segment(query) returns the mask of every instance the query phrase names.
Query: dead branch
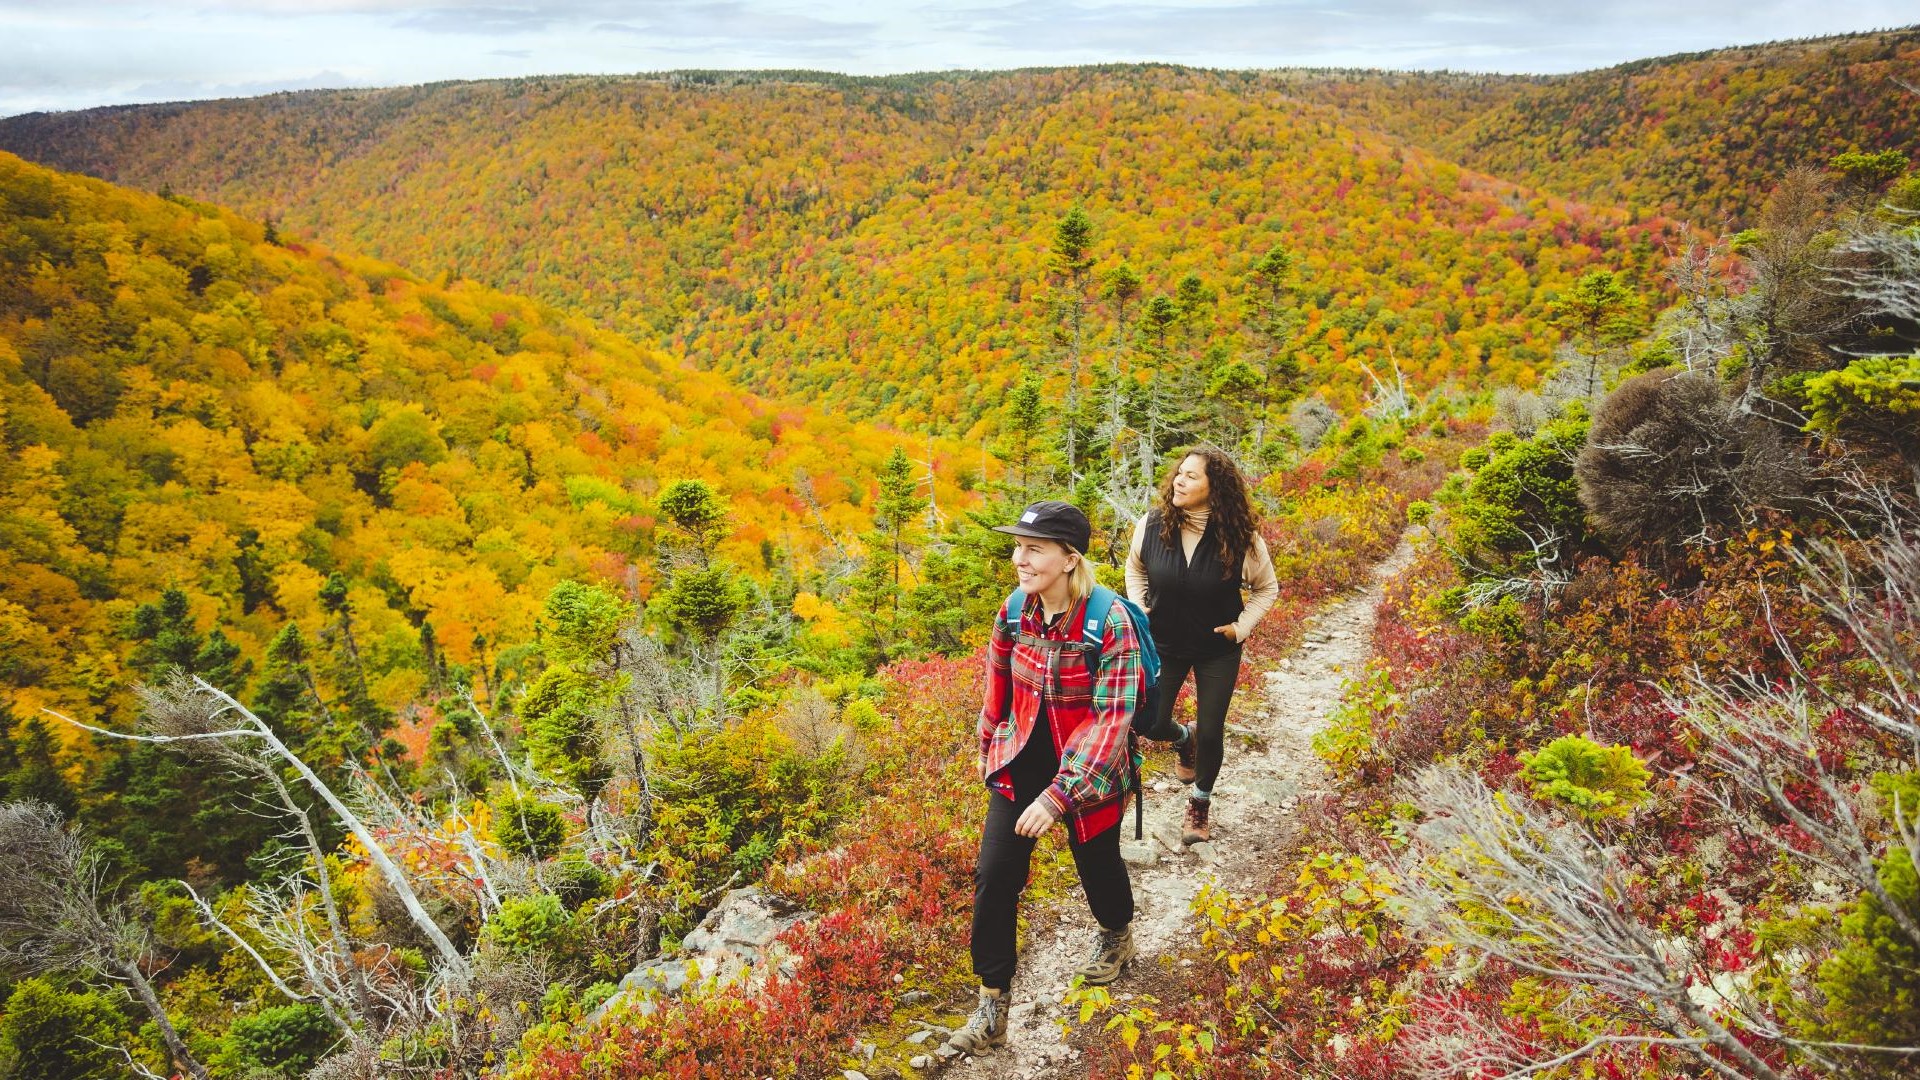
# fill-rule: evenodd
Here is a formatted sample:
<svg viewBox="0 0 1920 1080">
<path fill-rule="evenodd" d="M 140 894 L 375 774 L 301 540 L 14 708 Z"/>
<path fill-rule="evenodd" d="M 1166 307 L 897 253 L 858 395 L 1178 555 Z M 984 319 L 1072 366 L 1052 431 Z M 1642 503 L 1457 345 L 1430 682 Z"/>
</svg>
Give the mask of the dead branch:
<svg viewBox="0 0 1920 1080">
<path fill-rule="evenodd" d="M 1477 776 L 1451 764 L 1431 767 L 1414 779 L 1413 800 L 1427 816 L 1401 866 L 1401 895 L 1396 904 L 1408 925 L 1426 936 L 1499 959 L 1521 970 L 1603 994 L 1616 1015 L 1648 1029 L 1729 1080 L 1784 1080 L 1689 993 L 1695 960 L 1686 944 L 1665 939 L 1633 914 L 1624 857 L 1582 827 L 1559 819 L 1530 799 L 1488 788 Z M 1506 1039 L 1507 1046 L 1485 1052 L 1525 1056 L 1525 1062 L 1502 1075 L 1528 1076 L 1544 1067 L 1541 1059 Z"/>
<path fill-rule="evenodd" d="M 0 803 L 0 869 L 0 967 L 33 973 L 85 972 L 124 985 L 148 1012 L 160 1034 L 170 1061 L 198 1080 L 209 1080 L 209 1074 L 186 1047 L 161 1004 L 147 975 L 153 964 L 150 938 L 107 888 L 104 863 L 79 834 L 65 826 L 61 813 L 49 805 L 32 802 Z"/>
</svg>

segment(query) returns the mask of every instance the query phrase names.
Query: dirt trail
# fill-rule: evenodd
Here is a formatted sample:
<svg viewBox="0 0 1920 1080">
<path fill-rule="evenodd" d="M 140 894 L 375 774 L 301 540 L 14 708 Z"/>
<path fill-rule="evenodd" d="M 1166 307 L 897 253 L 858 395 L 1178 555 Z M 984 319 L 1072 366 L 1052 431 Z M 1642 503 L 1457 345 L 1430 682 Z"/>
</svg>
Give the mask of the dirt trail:
<svg viewBox="0 0 1920 1080">
<path fill-rule="evenodd" d="M 1258 716 L 1239 712 L 1239 698 L 1229 719 L 1227 754 L 1212 808 L 1213 842 L 1187 852 L 1178 843 L 1185 796 L 1168 763 L 1162 779 L 1148 782 L 1145 842 L 1132 841 L 1132 813 L 1127 814 L 1124 850 L 1133 869 L 1137 914 L 1133 926 L 1138 952 L 1133 968 L 1111 987 L 1118 1000 L 1143 981 L 1143 965 L 1154 965 L 1193 942 L 1198 932 L 1188 907 L 1203 883 L 1210 881 L 1232 892 L 1248 892 L 1268 884 L 1294 839 L 1294 807 L 1302 795 L 1316 793 L 1324 778 L 1310 742 L 1339 700 L 1345 678 L 1363 666 L 1371 651 L 1371 636 L 1384 582 L 1411 560 L 1411 549 L 1406 543 L 1373 569 L 1368 585 L 1329 604 L 1306 625 L 1303 642 L 1269 671 L 1266 706 Z M 948 1080 L 1065 1080 L 1085 1074 L 1078 1052 L 1069 1047 L 1061 1023 L 1067 1014 L 1062 1002 L 1072 972 L 1091 945 L 1095 927 L 1077 887 L 1048 909 L 1028 910 L 1032 936 L 1025 944 L 1013 990 L 1008 1046 L 979 1058 L 934 1064 L 924 1072 Z"/>
</svg>

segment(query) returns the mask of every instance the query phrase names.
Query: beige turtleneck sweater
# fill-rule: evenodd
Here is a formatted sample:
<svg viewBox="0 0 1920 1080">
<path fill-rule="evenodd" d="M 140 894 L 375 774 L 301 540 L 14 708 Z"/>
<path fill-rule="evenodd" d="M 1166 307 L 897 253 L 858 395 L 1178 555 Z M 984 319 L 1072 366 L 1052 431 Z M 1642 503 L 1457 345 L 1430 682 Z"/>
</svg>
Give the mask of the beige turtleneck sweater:
<svg viewBox="0 0 1920 1080">
<path fill-rule="evenodd" d="M 1255 626 L 1277 600 L 1279 590 L 1274 566 L 1264 540 L 1256 532 L 1242 568 L 1242 584 L 1246 592 L 1242 615 L 1234 622 L 1236 642 L 1245 642 Z M 1147 570 L 1140 557 L 1148 516 L 1144 514 L 1134 529 L 1125 570 L 1127 597 L 1149 610 Z M 1182 548 L 1190 560 L 1203 534 L 1210 516 L 1210 509 L 1187 511 L 1181 534 Z"/>
</svg>

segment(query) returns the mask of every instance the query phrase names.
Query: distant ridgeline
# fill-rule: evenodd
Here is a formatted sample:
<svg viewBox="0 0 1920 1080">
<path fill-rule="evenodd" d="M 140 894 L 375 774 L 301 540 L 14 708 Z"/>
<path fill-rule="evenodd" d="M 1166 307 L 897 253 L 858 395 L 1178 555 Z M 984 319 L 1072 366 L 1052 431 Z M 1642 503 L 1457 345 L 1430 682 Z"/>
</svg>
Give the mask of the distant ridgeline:
<svg viewBox="0 0 1920 1080">
<path fill-rule="evenodd" d="M 1246 351 L 1251 267 L 1277 246 L 1298 255 L 1288 298 L 1299 323 L 1290 345 L 1306 375 L 1302 388 L 1348 412 L 1371 388 L 1362 360 L 1388 379 L 1396 364 L 1414 387 L 1527 383 L 1549 363 L 1557 337 L 1545 320 L 1549 301 L 1583 272 L 1602 266 L 1651 284 L 1672 225 L 1613 208 L 1590 208 L 1476 172 L 1350 118 L 1310 80 L 1159 68 L 1061 70 L 900 82 L 562 78 L 284 95 L 249 100 L 104 110 L 0 120 L 0 145 L 63 168 L 217 201 L 296 234 L 393 260 L 427 277 L 473 278 L 586 314 L 769 394 L 831 404 L 857 415 L 977 437 L 990 433 L 1006 392 L 1024 370 L 1043 365 L 1060 390 L 1049 238 L 1055 221 L 1078 204 L 1092 223 L 1084 345 L 1100 366 L 1212 368 Z M 1197 285 L 1161 355 L 1148 356 L 1139 312 L 1191 276 Z M 1141 279 L 1137 298 L 1109 302 L 1102 280 L 1125 264 Z M 1444 102 L 1506 93 L 1495 80 L 1478 92 L 1431 78 Z"/>
<path fill-rule="evenodd" d="M 1170 357 L 1128 357 L 1136 370 L 1245 352 L 1249 268 L 1276 245 L 1297 252 L 1295 352 L 1314 390 L 1344 411 L 1373 385 L 1361 365 L 1399 366 L 1413 386 L 1526 384 L 1549 360 L 1557 338 L 1542 318 L 1550 300 L 1587 269 L 1613 268 L 1652 292 L 1674 220 L 1729 233 L 1751 222 L 1769 180 L 1790 166 L 1901 145 L 1920 122 L 1920 103 L 1888 77 L 1912 66 L 1920 34 L 1902 30 L 1647 61 L 1552 79 L 1324 71 L 1228 72 L 1128 66 L 866 79 L 798 72 L 535 78 L 30 115 L 0 121 L 0 146 L 36 160 L 152 190 L 178 190 L 434 277 L 444 273 L 526 293 L 652 340 L 765 392 L 833 403 L 858 415 L 977 436 L 1024 365 L 1052 357 L 1046 240 L 1052 223 L 1077 203 L 1094 224 L 1092 299 L 1101 274 L 1126 263 L 1142 277 L 1142 303 L 1195 274 L 1210 303 L 1186 315 Z M 1086 327 L 1088 348 L 1116 354 L 1140 351 L 1120 309 Z"/>
</svg>

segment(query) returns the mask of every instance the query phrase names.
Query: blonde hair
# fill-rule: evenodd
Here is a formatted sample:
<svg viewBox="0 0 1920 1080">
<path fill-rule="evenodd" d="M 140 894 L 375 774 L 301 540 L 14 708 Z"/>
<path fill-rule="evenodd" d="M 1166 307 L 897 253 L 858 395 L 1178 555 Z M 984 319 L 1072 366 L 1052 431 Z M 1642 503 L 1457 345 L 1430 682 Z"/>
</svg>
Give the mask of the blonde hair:
<svg viewBox="0 0 1920 1080">
<path fill-rule="evenodd" d="M 1068 575 L 1068 587 L 1071 600 L 1076 602 L 1091 594 L 1098 582 L 1092 565 L 1086 555 L 1077 552 L 1069 545 L 1062 543 L 1062 548 L 1079 555 L 1078 561 Z"/>
</svg>

